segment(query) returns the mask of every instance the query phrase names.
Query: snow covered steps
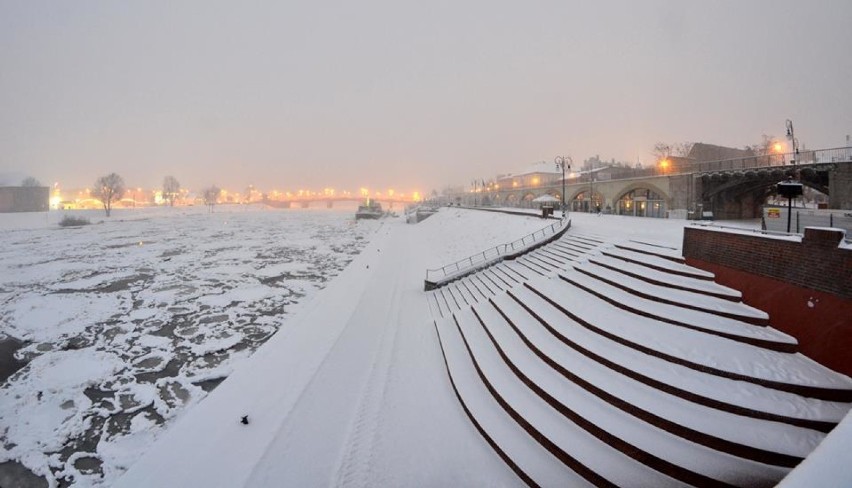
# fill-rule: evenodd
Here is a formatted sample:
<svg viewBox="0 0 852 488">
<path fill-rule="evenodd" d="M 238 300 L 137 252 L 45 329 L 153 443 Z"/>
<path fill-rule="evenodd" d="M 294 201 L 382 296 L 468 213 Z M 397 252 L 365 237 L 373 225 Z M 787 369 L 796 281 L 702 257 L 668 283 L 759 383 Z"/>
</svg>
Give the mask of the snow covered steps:
<svg viewBox="0 0 852 488">
<path fill-rule="evenodd" d="M 604 242 L 592 236 L 570 235 L 566 233 L 561 238 L 529 252 L 515 259 L 505 260 L 456 280 L 429 292 L 428 299 L 433 318 L 445 317 L 460 309 L 471 306 L 506 290 L 522 284 L 533 277 L 550 276 L 557 272 L 571 269 L 573 264 L 584 260 Z"/>
<path fill-rule="evenodd" d="M 657 270 L 653 268 L 600 254 L 589 258 L 589 262 L 616 272 L 631 278 L 655 285 L 678 290 L 688 291 L 731 301 L 738 302 L 742 300 L 742 295 L 740 291 L 732 289 L 703 278 L 695 278 Z"/>
<path fill-rule="evenodd" d="M 652 301 L 641 305 L 654 314 L 642 314 L 616 306 L 597 295 L 622 294 L 621 300 L 646 300 L 580 271 L 596 264 L 573 264 L 579 269 L 532 277 L 435 321 L 453 387 L 468 416 L 493 448 L 529 486 L 583 485 L 616 486 L 773 486 L 813 450 L 850 409 L 852 381 L 802 356 L 764 343 L 796 344 L 791 338 L 769 327 L 762 327 L 699 310 L 678 308 Z M 700 306 L 736 310 L 742 305 L 724 298 L 701 294 Z M 676 312 L 679 325 L 652 317 Z"/>
<path fill-rule="evenodd" d="M 636 250 L 623 247 L 616 246 L 601 251 L 602 255 L 636 265 L 638 265 L 662 272 L 686 277 L 713 281 L 714 277 L 712 273 L 689 266 L 673 259 L 669 256 L 654 255 Z"/>
<path fill-rule="evenodd" d="M 735 441 L 680 425 L 676 422 L 632 406 L 619 397 L 642 396 L 635 388 L 627 393 L 619 391 L 629 377 L 603 391 L 610 384 L 605 373 L 597 386 L 587 380 L 595 378 L 594 365 L 579 363 L 559 370 L 531 351 L 507 322 L 498 320 L 499 315 L 491 304 L 482 304 L 437 324 L 450 375 L 468 414 L 514 468 L 532 486 L 564 486 L 570 478 L 553 478 L 551 474 L 567 468 L 595 486 L 773 486 L 821 440 L 823 433 L 785 425 L 787 432 L 776 432 L 771 422 L 763 421 L 754 436 L 744 435 L 743 421 L 729 414 L 733 421 L 723 433 Z M 712 422 L 697 414 L 691 414 L 692 424 L 712 433 Z M 657 406 L 653 392 L 645 397 L 645 405 Z M 683 433 L 704 442 L 700 443 L 682 436 Z M 751 436 L 760 440 L 749 444 Z"/>
<path fill-rule="evenodd" d="M 539 279 L 528 281 L 523 289 L 519 288 L 509 292 L 524 303 L 537 302 L 536 296 L 576 322 L 600 335 L 652 356 L 699 371 L 723 377 L 756 384 L 770 388 L 827 400 L 852 401 L 852 380 L 842 375 L 837 374 L 802 355 L 784 352 L 782 347 L 771 347 L 793 339 L 777 330 L 767 327 L 758 327 L 703 313 L 651 302 L 657 309 L 647 308 L 653 313 L 639 314 L 613 305 L 590 290 L 592 279 L 576 271 L 560 275 L 560 279 Z M 681 320 L 661 320 L 654 317 L 679 313 Z M 616 288 L 605 293 L 617 293 Z"/>
<path fill-rule="evenodd" d="M 769 318 L 766 313 L 743 304 L 697 294 L 650 285 L 595 265 L 577 265 L 573 271 L 559 273 L 559 278 L 614 306 L 632 313 L 687 328 L 694 329 L 771 349 L 795 353 L 797 346 L 797 339 L 767 326 Z M 755 322 L 761 326 L 755 328 Z"/>
<path fill-rule="evenodd" d="M 670 260 L 674 262 L 683 264 L 685 261 L 681 254 L 677 249 L 665 246 L 647 243 L 639 241 L 631 240 L 626 242 L 622 242 L 615 245 L 617 248 Z"/>
</svg>

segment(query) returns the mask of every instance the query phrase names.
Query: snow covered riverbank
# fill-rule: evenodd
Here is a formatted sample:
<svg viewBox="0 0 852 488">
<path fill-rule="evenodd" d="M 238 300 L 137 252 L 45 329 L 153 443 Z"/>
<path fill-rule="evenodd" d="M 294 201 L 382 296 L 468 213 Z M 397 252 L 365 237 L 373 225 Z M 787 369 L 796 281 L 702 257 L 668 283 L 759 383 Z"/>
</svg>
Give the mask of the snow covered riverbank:
<svg viewBox="0 0 852 488">
<path fill-rule="evenodd" d="M 94 224 L 78 228 L 58 228 L 59 213 L 0 215 L 0 333 L 25 342 L 16 355 L 29 363 L 4 384 L 0 392 L 0 462 L 20 462 L 43 477 L 73 479 L 81 485 L 110 484 L 172 421 L 198 402 L 242 361 L 279 329 L 286 318 L 338 274 L 375 234 L 380 222 L 355 222 L 349 209 L 268 210 L 259 207 L 221 206 L 212 214 L 201 208 L 150 209 L 118 212 L 109 220 L 92 211 L 88 216 Z"/>
<path fill-rule="evenodd" d="M 346 271 L 315 299 L 311 306 L 288 323 L 287 334 L 278 334 L 176 427 L 119 481 L 119 486 L 180 485 L 252 486 L 273 484 L 293 486 L 359 485 L 368 486 L 507 486 L 519 481 L 482 439 L 460 409 L 447 378 L 440 349 L 422 289 L 425 269 L 447 263 L 494 245 L 516 239 L 549 223 L 540 219 L 445 208 L 439 214 L 415 226 L 386 221 L 384 229 Z M 578 225 L 586 232 L 618 232 L 631 223 L 640 237 L 652 236 L 678 246 L 683 224 L 576 215 Z M 243 415 L 249 415 L 249 425 L 238 422 Z"/>
<path fill-rule="evenodd" d="M 423 287 L 424 271 L 517 238 L 550 224 L 542 219 L 449 208 L 414 226 L 399 218 L 355 223 L 347 212 L 308 210 L 199 213 L 104 224 L 70 231 L 66 241 L 48 238 L 69 230 L 21 226 L 3 237 L 7 243 L 0 255 L 4 273 L 0 288 L 4 330 L 27 342 L 22 351 L 32 361 L 0 390 L 0 432 L 5 432 L 2 460 L 21 463 L 38 473 L 88 486 L 516 486 L 521 480 L 491 449 L 461 408 L 449 379 Z M 668 247 L 675 255 L 681 244 L 684 221 L 573 214 L 572 232 L 605 240 L 632 238 Z M 32 241 L 49 251 L 39 255 L 25 252 Z"/>
</svg>

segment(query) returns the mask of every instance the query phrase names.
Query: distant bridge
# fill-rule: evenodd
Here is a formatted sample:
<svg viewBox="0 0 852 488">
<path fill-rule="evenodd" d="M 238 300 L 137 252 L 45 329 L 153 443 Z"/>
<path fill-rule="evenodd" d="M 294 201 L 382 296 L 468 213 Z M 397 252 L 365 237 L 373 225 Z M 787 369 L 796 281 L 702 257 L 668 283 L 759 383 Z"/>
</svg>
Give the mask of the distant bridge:
<svg viewBox="0 0 852 488">
<path fill-rule="evenodd" d="M 782 154 L 693 163 L 676 172 L 655 168 L 635 170 L 625 169 L 605 180 L 596 180 L 593 173 L 566 180 L 565 188 L 566 200 L 569 210 L 585 212 L 599 210 L 616 214 L 655 217 L 677 217 L 700 216 L 702 212 L 712 212 L 716 219 L 741 219 L 758 217 L 762 206 L 778 182 L 792 176 L 829 197 L 828 207 L 834 209 L 852 210 L 852 147 L 803 151 L 798 154 Z M 557 180 L 548 184 L 507 188 L 455 195 L 456 202 L 468 205 L 492 205 L 522 207 L 534 207 L 532 200 L 545 194 L 561 199 L 562 181 Z"/>
<path fill-rule="evenodd" d="M 334 204 L 341 202 L 360 203 L 365 201 L 366 197 L 348 196 L 318 196 L 299 197 L 276 199 L 265 199 L 262 203 L 278 208 L 308 208 L 319 204 L 328 208 L 333 208 Z M 370 197 L 370 200 L 377 201 L 389 208 L 394 208 L 394 204 L 402 206 L 417 202 L 411 198 L 389 197 L 381 197 Z"/>
</svg>

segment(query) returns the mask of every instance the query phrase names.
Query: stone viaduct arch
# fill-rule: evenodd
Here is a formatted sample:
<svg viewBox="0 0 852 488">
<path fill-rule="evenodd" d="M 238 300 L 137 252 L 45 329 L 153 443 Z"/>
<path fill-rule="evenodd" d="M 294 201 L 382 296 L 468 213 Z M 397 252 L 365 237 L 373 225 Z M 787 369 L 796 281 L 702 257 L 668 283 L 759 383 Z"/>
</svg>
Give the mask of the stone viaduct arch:
<svg viewBox="0 0 852 488">
<path fill-rule="evenodd" d="M 823 165 L 823 167 L 805 167 L 798 170 L 794 167 L 778 168 L 767 168 L 728 173 L 701 174 L 702 197 L 705 208 L 713 210 L 715 219 L 728 219 L 757 218 L 761 216 L 761 209 L 767 198 L 774 194 L 775 185 L 789 177 L 794 177 L 805 185 L 831 197 L 830 174 L 833 168 Z"/>
<path fill-rule="evenodd" d="M 822 162 L 785 166 L 734 169 L 729 161 L 711 162 L 712 169 L 701 169 L 693 173 L 639 177 L 626 179 L 585 182 L 568 182 L 565 189 L 567 203 L 571 209 L 580 195 L 580 202 L 589 202 L 587 195 L 591 192 L 595 202 L 600 201 L 602 210 L 617 213 L 619 201 L 631 191 L 648 190 L 659 196 L 660 211 L 656 216 L 674 215 L 683 219 L 688 215 L 699 216 L 701 211 L 712 211 L 716 219 L 735 219 L 756 217 L 769 192 L 792 171 L 798 171 L 798 177 L 806 185 L 828 195 L 830 209 L 852 209 L 852 161 L 847 160 L 852 156 L 839 156 L 829 162 Z M 559 199 L 562 191 L 561 182 L 537 187 L 509 187 L 491 193 L 495 204 L 510 206 L 533 206 L 531 200 L 547 193 Z M 473 204 L 473 194 L 468 193 L 461 197 L 463 201 Z M 587 203 L 576 210 L 586 210 L 591 206 Z"/>
</svg>

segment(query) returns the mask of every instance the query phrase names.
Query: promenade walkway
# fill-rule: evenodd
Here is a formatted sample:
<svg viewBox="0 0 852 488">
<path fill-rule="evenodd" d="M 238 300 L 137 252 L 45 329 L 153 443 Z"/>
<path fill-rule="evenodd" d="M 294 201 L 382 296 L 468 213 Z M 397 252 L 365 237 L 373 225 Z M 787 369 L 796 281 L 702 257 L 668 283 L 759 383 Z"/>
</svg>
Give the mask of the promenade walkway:
<svg viewBox="0 0 852 488">
<path fill-rule="evenodd" d="M 562 238 L 516 259 L 505 261 L 430 292 L 422 291 L 423 270 L 476 251 L 460 235 L 489 241 L 485 248 L 528 233 L 542 225 L 540 219 L 449 209 L 419 224 L 406 226 L 401 219 L 388 220 L 348 268 L 196 408 L 183 418 L 119 481 L 124 486 L 773 486 L 803 460 L 850 410 L 852 382 L 796 353 L 796 340 L 772 328 L 771 317 L 741 303 L 738 291 L 715 284 L 710 274 L 685 265 L 679 257 L 677 223 L 657 222 L 633 228 L 631 220 L 619 217 L 581 219 Z"/>
<path fill-rule="evenodd" d="M 364 251 L 293 320 L 287 321 L 279 332 L 204 400 L 183 418 L 120 479 L 117 486 L 147 487 L 152 486 L 514 486 L 519 480 L 481 438 L 460 408 L 449 383 L 421 281 L 432 249 L 445 244 L 439 219 L 435 217 L 413 226 L 400 219 L 388 219 Z M 537 218 L 517 232 L 520 236 L 541 225 Z M 493 215 L 488 218 L 514 220 L 518 218 Z M 239 423 L 248 414 L 249 425 Z"/>
</svg>

